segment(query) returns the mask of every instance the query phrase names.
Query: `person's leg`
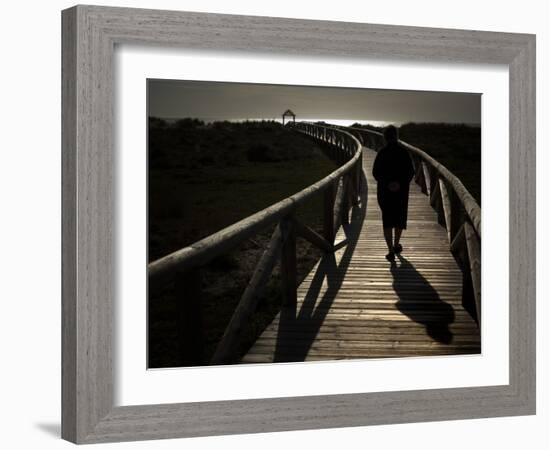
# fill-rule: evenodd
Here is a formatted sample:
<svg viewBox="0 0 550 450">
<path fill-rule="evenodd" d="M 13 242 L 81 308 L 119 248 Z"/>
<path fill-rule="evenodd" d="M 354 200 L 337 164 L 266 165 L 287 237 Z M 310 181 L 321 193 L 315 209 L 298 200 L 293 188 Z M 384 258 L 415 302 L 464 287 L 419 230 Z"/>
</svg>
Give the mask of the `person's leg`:
<svg viewBox="0 0 550 450">
<path fill-rule="evenodd" d="M 400 242 L 400 238 L 402 234 L 403 230 L 403 229 L 397 227 L 395 228 L 394 239 L 394 246 L 397 246 Z"/>
<path fill-rule="evenodd" d="M 384 236 L 388 249 L 389 252 L 393 251 L 392 234 L 392 228 L 384 228 L 383 230 Z"/>
<path fill-rule="evenodd" d="M 388 253 L 385 257 L 390 261 L 394 259 L 394 254 L 392 238 L 392 228 L 383 228 L 384 236 L 388 249 Z"/>
<path fill-rule="evenodd" d="M 401 253 L 402 249 L 402 247 L 400 244 L 400 238 L 402 234 L 403 229 L 398 227 L 395 228 L 394 240 L 394 244 L 393 248 L 395 253 Z"/>
</svg>

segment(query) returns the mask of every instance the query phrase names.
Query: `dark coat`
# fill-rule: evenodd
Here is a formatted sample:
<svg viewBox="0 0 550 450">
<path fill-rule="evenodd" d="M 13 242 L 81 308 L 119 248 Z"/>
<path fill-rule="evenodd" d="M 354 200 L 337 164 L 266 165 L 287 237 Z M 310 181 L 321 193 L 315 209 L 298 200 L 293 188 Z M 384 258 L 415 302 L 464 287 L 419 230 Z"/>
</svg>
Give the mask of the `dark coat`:
<svg viewBox="0 0 550 450">
<path fill-rule="evenodd" d="M 408 203 L 409 185 L 415 173 L 413 164 L 407 150 L 400 143 L 390 143 L 381 149 L 376 156 L 373 167 L 373 175 L 377 182 L 377 199 L 382 212 L 383 228 L 396 228 L 406 229 Z M 395 192 L 390 191 L 388 186 L 393 182 L 398 182 L 400 186 L 399 190 Z"/>
</svg>

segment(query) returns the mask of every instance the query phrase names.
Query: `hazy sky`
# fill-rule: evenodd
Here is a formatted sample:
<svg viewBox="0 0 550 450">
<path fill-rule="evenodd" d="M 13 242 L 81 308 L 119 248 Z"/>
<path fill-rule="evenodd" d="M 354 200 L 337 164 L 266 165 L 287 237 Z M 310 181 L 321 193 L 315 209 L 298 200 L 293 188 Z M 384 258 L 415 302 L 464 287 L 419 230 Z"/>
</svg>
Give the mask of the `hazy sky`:
<svg viewBox="0 0 550 450">
<path fill-rule="evenodd" d="M 172 80 L 149 80 L 148 88 L 149 116 L 168 118 L 196 117 L 205 120 L 280 119 L 283 112 L 289 108 L 297 115 L 296 120 L 354 121 L 403 123 L 408 122 L 439 122 L 479 124 L 481 120 L 481 96 L 477 94 L 385 90 L 279 85 Z"/>
</svg>

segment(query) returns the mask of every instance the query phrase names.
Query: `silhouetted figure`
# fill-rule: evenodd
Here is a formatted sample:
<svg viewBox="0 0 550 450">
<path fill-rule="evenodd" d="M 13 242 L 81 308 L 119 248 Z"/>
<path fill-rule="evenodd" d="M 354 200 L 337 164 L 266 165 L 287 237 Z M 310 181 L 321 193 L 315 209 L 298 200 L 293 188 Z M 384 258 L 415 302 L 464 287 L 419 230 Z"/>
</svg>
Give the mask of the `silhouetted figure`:
<svg viewBox="0 0 550 450">
<path fill-rule="evenodd" d="M 409 185 L 414 175 L 414 167 L 407 151 L 398 140 L 398 132 L 396 127 L 389 125 L 383 132 L 386 144 L 378 153 L 375 159 L 373 167 L 373 175 L 377 182 L 377 199 L 382 212 L 383 228 L 384 236 L 388 249 L 387 259 L 392 263 L 395 259 L 395 254 L 401 253 L 402 247 L 399 242 L 402 232 L 406 227 L 409 190 Z M 391 235 L 395 228 L 395 235 Z"/>
</svg>

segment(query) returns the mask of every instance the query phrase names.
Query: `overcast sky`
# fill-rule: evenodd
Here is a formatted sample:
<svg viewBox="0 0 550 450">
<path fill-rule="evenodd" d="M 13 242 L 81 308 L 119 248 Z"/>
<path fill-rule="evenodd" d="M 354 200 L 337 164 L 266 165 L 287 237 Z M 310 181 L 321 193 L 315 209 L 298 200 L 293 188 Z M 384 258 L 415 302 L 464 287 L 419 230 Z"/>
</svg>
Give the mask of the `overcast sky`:
<svg viewBox="0 0 550 450">
<path fill-rule="evenodd" d="M 169 80 L 148 80 L 148 94 L 149 116 L 168 118 L 178 118 L 191 117 L 207 120 L 279 119 L 286 109 L 291 109 L 296 115 L 296 120 L 355 121 L 376 123 L 437 122 L 479 124 L 481 120 L 481 96 L 477 94 L 385 90 L 256 84 Z"/>
</svg>

